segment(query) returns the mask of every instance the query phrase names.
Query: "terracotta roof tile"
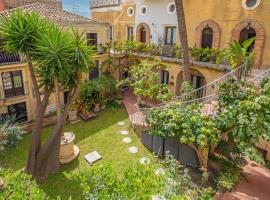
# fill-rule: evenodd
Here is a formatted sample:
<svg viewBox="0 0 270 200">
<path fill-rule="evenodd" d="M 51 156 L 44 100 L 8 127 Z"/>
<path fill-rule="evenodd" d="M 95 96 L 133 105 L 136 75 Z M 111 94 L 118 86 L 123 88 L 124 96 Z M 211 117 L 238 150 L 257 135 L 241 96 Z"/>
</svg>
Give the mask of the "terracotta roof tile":
<svg viewBox="0 0 270 200">
<path fill-rule="evenodd" d="M 28 5 L 12 9 L 10 9 L 0 12 L 0 16 L 7 16 L 11 14 L 13 12 L 20 9 L 26 12 L 37 12 L 40 16 L 45 18 L 46 19 L 51 21 L 64 22 L 76 22 L 74 23 L 83 22 L 94 22 L 94 21 L 88 18 L 69 12 L 63 10 L 59 8 L 54 7 L 46 4 L 40 3 L 34 3 L 29 5 Z"/>
</svg>

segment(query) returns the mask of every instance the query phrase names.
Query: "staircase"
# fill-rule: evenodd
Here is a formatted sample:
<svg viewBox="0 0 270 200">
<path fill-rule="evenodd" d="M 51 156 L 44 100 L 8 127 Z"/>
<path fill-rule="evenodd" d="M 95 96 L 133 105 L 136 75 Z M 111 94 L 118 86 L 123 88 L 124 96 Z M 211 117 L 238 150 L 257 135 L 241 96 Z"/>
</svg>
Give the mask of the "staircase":
<svg viewBox="0 0 270 200">
<path fill-rule="evenodd" d="M 264 70 L 260 70 L 256 69 L 252 71 L 250 75 L 247 75 L 246 65 L 244 64 L 212 82 L 202 87 L 185 94 L 176 97 L 172 100 L 164 103 L 159 104 L 151 108 L 139 108 L 130 115 L 130 120 L 132 124 L 133 128 L 147 128 L 147 125 L 145 121 L 145 116 L 151 109 L 165 107 L 171 104 L 181 102 L 181 104 L 189 105 L 195 102 L 205 104 L 202 112 L 206 115 L 211 115 L 215 109 L 217 102 L 216 103 L 217 97 L 217 93 L 218 85 L 227 81 L 232 80 L 243 80 L 243 79 L 256 85 L 258 85 L 264 77 L 270 77 L 270 69 Z"/>
</svg>

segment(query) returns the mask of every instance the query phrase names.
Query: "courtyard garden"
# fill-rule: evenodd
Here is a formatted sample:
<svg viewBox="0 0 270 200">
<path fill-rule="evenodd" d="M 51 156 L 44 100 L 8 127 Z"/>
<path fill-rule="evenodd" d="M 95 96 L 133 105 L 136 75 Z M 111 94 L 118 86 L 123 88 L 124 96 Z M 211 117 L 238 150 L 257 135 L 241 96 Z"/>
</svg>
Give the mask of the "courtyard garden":
<svg viewBox="0 0 270 200">
<path fill-rule="evenodd" d="M 143 146 L 132 130 L 124 107 L 120 106 L 116 104 L 112 104 L 105 110 L 99 113 L 99 117 L 89 122 L 84 122 L 82 121 L 74 124 L 68 123 L 65 125 L 64 130 L 74 132 L 76 136 L 75 143 L 80 149 L 80 155 L 74 162 L 62 166 L 60 171 L 56 174 L 48 178 L 45 183 L 41 184 L 41 187 L 50 198 L 56 198 L 57 195 L 61 195 L 62 199 L 66 199 L 70 196 L 74 199 L 82 199 L 82 190 L 80 187 L 80 183 L 76 178 L 79 172 L 82 173 L 102 165 L 110 165 L 114 171 L 116 171 L 119 176 L 122 176 L 124 170 L 137 164 L 141 158 L 148 157 L 151 153 L 145 148 Z M 21 171 L 25 166 L 27 159 L 30 142 L 30 134 L 25 134 L 16 147 L 8 150 L 0 156 L 0 166 L 6 168 L 10 168 L 16 171 Z M 103 158 L 93 166 L 89 165 L 83 157 L 88 153 L 94 151 L 94 150 L 100 153 Z M 47 138 L 52 127 L 47 127 L 42 134 L 43 140 Z M 128 148 L 134 146 L 138 148 L 138 154 L 131 154 L 128 150 Z M 127 144 L 122 141 L 127 136 L 132 140 L 130 144 Z M 128 130 L 129 134 L 126 136 L 120 134 L 122 130 Z M 116 124 L 120 121 L 124 121 L 126 125 L 120 126 Z"/>
</svg>

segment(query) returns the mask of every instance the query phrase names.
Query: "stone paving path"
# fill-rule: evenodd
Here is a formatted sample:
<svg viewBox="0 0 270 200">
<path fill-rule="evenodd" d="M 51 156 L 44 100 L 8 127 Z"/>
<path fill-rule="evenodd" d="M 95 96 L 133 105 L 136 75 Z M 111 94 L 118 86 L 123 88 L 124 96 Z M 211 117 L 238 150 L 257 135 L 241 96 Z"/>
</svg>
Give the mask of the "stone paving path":
<svg viewBox="0 0 270 200">
<path fill-rule="evenodd" d="M 244 167 L 244 172 L 243 170 L 244 176 L 245 178 L 240 182 L 232 192 L 228 192 L 223 195 L 223 196 L 215 199 L 220 200 L 270 200 L 270 170 L 267 169 L 263 167 L 250 162 L 249 163 L 249 164 Z"/>
</svg>

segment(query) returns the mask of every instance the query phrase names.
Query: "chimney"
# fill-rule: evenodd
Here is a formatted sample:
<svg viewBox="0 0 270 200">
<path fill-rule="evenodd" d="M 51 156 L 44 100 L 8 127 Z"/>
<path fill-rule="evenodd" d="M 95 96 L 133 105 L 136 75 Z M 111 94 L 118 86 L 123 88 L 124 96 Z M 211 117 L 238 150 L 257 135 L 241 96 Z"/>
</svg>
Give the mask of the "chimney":
<svg viewBox="0 0 270 200">
<path fill-rule="evenodd" d="M 0 12 L 5 10 L 6 9 L 5 4 L 5 0 L 0 0 Z"/>
</svg>

